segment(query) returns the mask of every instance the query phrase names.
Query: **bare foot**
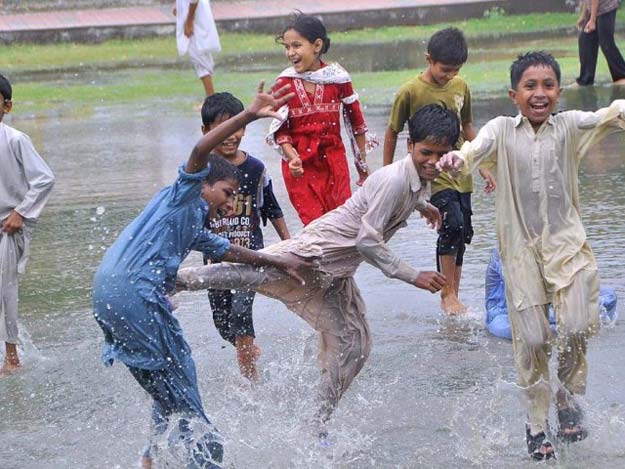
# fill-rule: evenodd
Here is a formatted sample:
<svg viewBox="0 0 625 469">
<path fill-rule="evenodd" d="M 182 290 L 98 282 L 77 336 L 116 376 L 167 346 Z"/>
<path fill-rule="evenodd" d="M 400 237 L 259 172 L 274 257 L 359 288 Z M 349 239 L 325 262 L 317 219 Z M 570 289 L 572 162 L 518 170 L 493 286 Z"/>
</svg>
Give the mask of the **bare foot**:
<svg viewBox="0 0 625 469">
<path fill-rule="evenodd" d="M 447 294 L 445 295 L 441 295 L 441 307 L 446 314 L 453 316 L 458 315 L 466 313 L 467 309 L 465 305 L 459 301 L 455 294 Z"/>
<path fill-rule="evenodd" d="M 0 367 L 0 377 L 5 376 L 11 375 L 12 374 L 21 368 L 21 365 L 19 361 L 17 362 L 9 361 L 5 361 L 3 365 L 1 369 Z"/>
<path fill-rule="evenodd" d="M 625 78 L 617 80 L 612 84 L 616 85 L 625 86 Z"/>
<path fill-rule="evenodd" d="M 144 469 L 152 469 L 152 458 L 150 457 L 145 456 L 141 458 L 141 468 Z"/>
</svg>

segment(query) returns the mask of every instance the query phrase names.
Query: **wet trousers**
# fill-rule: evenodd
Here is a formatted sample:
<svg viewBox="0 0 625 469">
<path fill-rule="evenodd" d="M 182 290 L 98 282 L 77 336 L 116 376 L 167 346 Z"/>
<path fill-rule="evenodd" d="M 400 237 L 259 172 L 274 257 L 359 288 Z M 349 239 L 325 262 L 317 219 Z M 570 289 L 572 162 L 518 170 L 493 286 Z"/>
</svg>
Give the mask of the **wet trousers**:
<svg viewBox="0 0 625 469">
<path fill-rule="evenodd" d="M 600 322 L 599 317 L 599 278 L 597 270 L 582 270 L 576 274 L 571 284 L 555 293 L 552 300 L 557 324 L 557 337 L 554 337 L 549 325 L 549 305 L 539 305 L 520 310 L 515 309 L 510 294 L 507 294 L 515 361 L 519 376 L 519 385 L 524 388 L 528 405 L 528 419 L 532 435 L 547 430 L 546 425 L 552 393 L 549 377 L 549 361 L 554 344 L 558 351 L 558 377 L 561 385 L 567 394 L 585 394 L 588 367 L 586 359 L 587 339 L 598 331 Z M 514 285 L 514 279 L 506 280 L 506 285 Z"/>
<path fill-rule="evenodd" d="M 128 367 L 132 375 L 142 387 L 154 400 L 152 412 L 153 425 L 151 441 L 144 453 L 144 457 L 154 457 L 153 450 L 155 444 L 154 440 L 170 429 L 175 436 L 176 441 L 168 442 L 184 445 L 187 455 L 185 469 L 219 469 L 223 458 L 223 444 L 221 436 L 205 415 L 198 395 L 188 389 L 197 388 L 195 380 L 189 383 L 189 375 L 180 369 L 173 366 L 162 370 L 148 370 L 132 367 Z M 193 419 L 201 422 L 204 428 L 204 432 L 198 435 L 193 428 Z M 177 429 L 171 429 L 171 425 L 177 425 Z"/>
<path fill-rule="evenodd" d="M 25 250 L 26 242 L 24 231 L 20 231 L 11 235 L 7 234 L 6 232 L 0 231 L 0 341 L 6 342 L 19 345 L 17 316 L 18 310 L 18 271 L 23 272 L 20 268 Z"/>
<path fill-rule="evenodd" d="M 178 274 L 178 280 L 191 290 L 211 288 L 218 289 L 248 289 L 279 300 L 304 320 L 320 334 L 319 362 L 321 369 L 321 379 L 319 391 L 320 408 L 319 417 L 322 422 L 328 419 L 353 380 L 360 371 L 368 357 L 371 346 L 370 330 L 365 316 L 366 310 L 364 302 L 352 277 L 336 278 L 313 269 L 308 270 L 305 275 L 306 284 L 302 285 L 284 273 L 274 268 L 257 269 L 251 266 L 238 264 L 220 263 L 202 267 L 182 269 Z"/>
<path fill-rule="evenodd" d="M 578 85 L 591 85 L 594 83 L 599 47 L 600 47 L 607 61 L 611 76 L 613 81 L 625 78 L 625 61 L 615 42 L 614 36 L 615 28 L 615 22 L 617 9 L 598 16 L 596 22 L 596 30 L 590 33 L 585 33 L 584 29 L 589 18 L 587 18 L 583 25 L 578 37 L 578 42 L 580 65 L 580 75 L 577 79 Z"/>
</svg>

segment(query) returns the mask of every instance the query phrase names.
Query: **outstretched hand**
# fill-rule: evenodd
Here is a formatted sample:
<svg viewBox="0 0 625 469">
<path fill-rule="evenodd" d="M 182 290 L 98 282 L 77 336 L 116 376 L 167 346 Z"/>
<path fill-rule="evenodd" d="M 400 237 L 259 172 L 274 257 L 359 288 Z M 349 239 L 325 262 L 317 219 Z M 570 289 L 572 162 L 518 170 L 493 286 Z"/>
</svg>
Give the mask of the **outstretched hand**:
<svg viewBox="0 0 625 469">
<path fill-rule="evenodd" d="M 283 271 L 302 285 L 305 285 L 305 280 L 302 275 L 305 270 L 317 267 L 319 262 L 314 258 L 304 258 L 293 255 L 283 254 L 275 256 L 277 257 L 276 267 Z"/>
<path fill-rule="evenodd" d="M 446 277 L 439 272 L 429 271 L 423 271 L 418 274 L 417 278 L 414 283 L 416 287 L 430 291 L 432 293 L 438 292 L 446 283 Z"/>
<path fill-rule="evenodd" d="M 436 164 L 436 168 L 440 171 L 445 171 L 452 174 L 458 173 L 461 169 L 464 164 L 464 160 L 460 157 L 458 151 L 452 151 L 445 154 Z"/>
<path fill-rule="evenodd" d="M 296 95 L 292 92 L 289 93 L 290 85 L 288 84 L 268 93 L 264 92 L 264 81 L 260 81 L 258 88 L 258 91 L 252 102 L 249 106 L 247 110 L 258 118 L 268 117 L 281 118 L 276 109 L 278 109 Z"/>
</svg>

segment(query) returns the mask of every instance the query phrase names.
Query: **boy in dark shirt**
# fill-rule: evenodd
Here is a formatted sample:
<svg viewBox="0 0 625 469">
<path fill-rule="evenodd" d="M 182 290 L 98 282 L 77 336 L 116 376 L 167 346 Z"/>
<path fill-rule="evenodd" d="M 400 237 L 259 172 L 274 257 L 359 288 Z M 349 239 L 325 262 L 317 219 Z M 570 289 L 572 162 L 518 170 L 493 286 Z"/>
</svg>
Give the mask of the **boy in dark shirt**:
<svg viewBox="0 0 625 469">
<path fill-rule="evenodd" d="M 212 231 L 226 238 L 233 244 L 254 250 L 258 250 L 264 248 L 261 224 L 270 220 L 281 240 L 289 239 L 289 233 L 280 207 L 273 192 L 272 184 L 263 162 L 238 148 L 245 131 L 242 127 L 213 149 L 213 153 L 221 156 L 237 167 L 240 173 L 241 183 L 235 199 L 232 214 L 218 219 L 207 219 L 206 226 Z M 209 289 L 208 294 L 211 305 L 215 325 L 223 339 L 236 346 L 237 358 L 242 375 L 253 381 L 258 381 L 256 362 L 261 350 L 253 343 L 255 338 L 252 314 L 252 308 L 255 292 L 247 290 L 219 290 Z M 222 92 L 206 98 L 202 107 L 202 132 L 206 133 L 225 121 L 243 111 L 243 103 L 230 93 Z"/>
</svg>

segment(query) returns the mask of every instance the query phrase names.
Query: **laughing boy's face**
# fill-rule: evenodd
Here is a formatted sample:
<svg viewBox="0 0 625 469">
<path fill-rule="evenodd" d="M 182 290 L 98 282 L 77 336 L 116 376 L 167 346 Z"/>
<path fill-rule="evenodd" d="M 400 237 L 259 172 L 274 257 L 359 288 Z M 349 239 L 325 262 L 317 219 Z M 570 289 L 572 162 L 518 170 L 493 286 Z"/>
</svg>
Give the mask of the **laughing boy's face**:
<svg viewBox="0 0 625 469">
<path fill-rule="evenodd" d="M 516 105 L 523 116 L 527 117 L 535 130 L 539 128 L 556 109 L 562 91 L 554 70 L 550 66 L 536 65 L 527 68 L 522 75 L 516 89 L 509 89 L 509 96 Z"/>
</svg>

